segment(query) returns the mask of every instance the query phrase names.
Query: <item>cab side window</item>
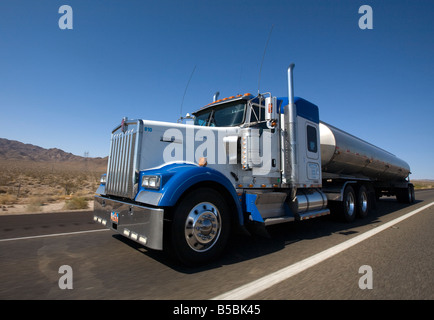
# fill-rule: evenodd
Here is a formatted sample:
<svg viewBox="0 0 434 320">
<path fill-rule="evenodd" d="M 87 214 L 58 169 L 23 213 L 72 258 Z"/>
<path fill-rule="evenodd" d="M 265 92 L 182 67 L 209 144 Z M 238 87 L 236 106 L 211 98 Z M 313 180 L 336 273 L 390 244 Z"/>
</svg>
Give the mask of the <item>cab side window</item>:
<svg viewBox="0 0 434 320">
<path fill-rule="evenodd" d="M 317 140 L 317 131 L 315 127 L 308 125 L 307 126 L 307 143 L 308 151 L 314 153 L 315 153 L 318 151 Z"/>
</svg>

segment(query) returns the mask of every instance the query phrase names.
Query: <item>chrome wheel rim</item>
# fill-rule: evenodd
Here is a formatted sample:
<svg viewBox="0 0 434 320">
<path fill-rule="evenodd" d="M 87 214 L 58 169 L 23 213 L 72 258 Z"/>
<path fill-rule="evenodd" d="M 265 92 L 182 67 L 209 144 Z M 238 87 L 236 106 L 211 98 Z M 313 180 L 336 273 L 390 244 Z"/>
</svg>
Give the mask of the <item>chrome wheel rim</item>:
<svg viewBox="0 0 434 320">
<path fill-rule="evenodd" d="M 354 214 L 355 210 L 355 201 L 354 196 L 352 193 L 348 193 L 345 203 L 346 208 L 346 212 L 348 216 L 352 216 Z"/>
<path fill-rule="evenodd" d="M 220 213 L 216 206 L 208 202 L 202 202 L 192 208 L 187 216 L 185 227 L 185 236 L 187 243 L 192 250 L 199 252 L 204 252 L 212 248 L 219 238 L 221 230 L 221 218 Z"/>
<path fill-rule="evenodd" d="M 368 198 L 366 193 L 364 191 L 361 196 L 361 210 L 362 212 L 366 212 L 368 207 Z"/>
</svg>

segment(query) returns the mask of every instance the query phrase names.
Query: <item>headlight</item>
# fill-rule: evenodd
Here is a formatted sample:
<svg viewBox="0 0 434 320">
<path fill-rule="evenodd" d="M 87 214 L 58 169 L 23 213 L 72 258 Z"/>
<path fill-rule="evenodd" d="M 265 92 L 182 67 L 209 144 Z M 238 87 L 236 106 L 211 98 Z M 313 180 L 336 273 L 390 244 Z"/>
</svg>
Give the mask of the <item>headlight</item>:
<svg viewBox="0 0 434 320">
<path fill-rule="evenodd" d="M 160 176 L 142 176 L 142 185 L 144 188 L 155 189 L 159 189 L 160 187 Z"/>
<path fill-rule="evenodd" d="M 102 184 L 106 184 L 107 175 L 106 174 L 102 174 L 100 179 L 100 183 Z"/>
</svg>

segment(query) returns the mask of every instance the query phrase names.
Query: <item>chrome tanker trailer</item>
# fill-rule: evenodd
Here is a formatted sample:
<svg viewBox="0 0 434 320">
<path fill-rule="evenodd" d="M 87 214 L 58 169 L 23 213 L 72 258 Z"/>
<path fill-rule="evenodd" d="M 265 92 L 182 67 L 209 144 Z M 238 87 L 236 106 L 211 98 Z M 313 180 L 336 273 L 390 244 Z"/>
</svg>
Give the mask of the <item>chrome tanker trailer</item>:
<svg viewBox="0 0 434 320">
<path fill-rule="evenodd" d="M 320 125 L 321 163 L 324 173 L 356 176 L 362 178 L 368 178 L 381 181 L 397 180 L 397 181 L 406 179 L 410 172 L 410 168 L 408 164 L 394 155 L 384 150 L 345 132 L 321 121 Z"/>
<path fill-rule="evenodd" d="M 406 162 L 387 151 L 367 142 L 324 122 L 320 122 L 321 161 L 323 176 L 323 186 L 327 193 L 329 201 L 342 201 L 344 215 L 348 221 L 354 218 L 351 214 L 352 210 L 362 217 L 366 216 L 371 208 L 375 207 L 375 200 L 384 195 L 395 195 L 400 202 L 412 203 L 415 199 L 413 186 L 409 181 L 410 167 Z"/>
</svg>

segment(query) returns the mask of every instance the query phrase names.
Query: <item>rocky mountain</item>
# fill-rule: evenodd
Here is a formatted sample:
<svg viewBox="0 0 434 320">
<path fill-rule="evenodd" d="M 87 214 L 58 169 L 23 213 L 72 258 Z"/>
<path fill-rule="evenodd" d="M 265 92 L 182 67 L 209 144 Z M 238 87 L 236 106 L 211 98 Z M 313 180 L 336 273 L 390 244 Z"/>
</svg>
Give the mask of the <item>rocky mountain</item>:
<svg viewBox="0 0 434 320">
<path fill-rule="evenodd" d="M 40 162 L 41 161 L 47 161 L 51 162 L 54 161 L 58 162 L 69 161 L 83 161 L 87 158 L 68 153 L 62 150 L 57 148 L 53 148 L 47 149 L 37 146 L 31 144 L 27 144 L 17 141 L 0 138 L 0 160 L 27 160 Z M 93 159 L 103 160 L 107 158 L 88 158 L 88 160 Z"/>
</svg>

